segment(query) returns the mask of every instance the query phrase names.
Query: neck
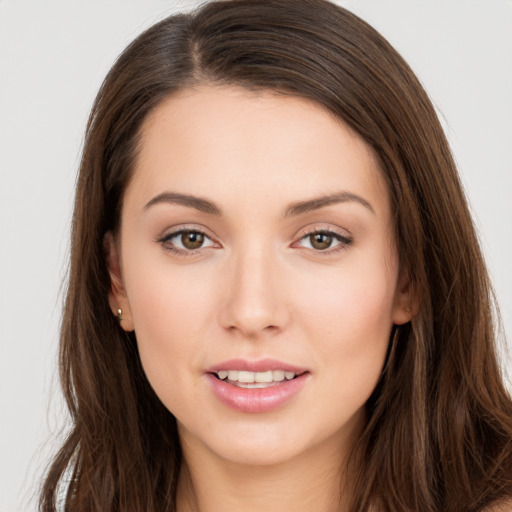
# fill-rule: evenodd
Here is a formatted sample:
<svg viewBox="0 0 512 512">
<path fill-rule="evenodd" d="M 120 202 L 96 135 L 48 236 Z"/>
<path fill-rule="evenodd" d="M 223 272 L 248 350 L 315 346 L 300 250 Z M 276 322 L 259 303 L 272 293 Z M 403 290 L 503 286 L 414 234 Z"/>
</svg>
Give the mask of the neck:
<svg viewBox="0 0 512 512">
<path fill-rule="evenodd" d="M 285 510 L 296 510 L 316 512 L 345 512 L 349 510 L 349 498 L 352 486 L 349 476 L 352 473 L 347 466 L 347 452 L 339 442 L 339 436 L 328 440 L 310 451 L 285 462 L 268 465 L 243 465 L 222 459 L 203 446 L 193 448 L 182 442 L 184 462 L 181 469 L 177 497 L 177 512 L 184 512 L 237 512 L 241 510 L 245 512 L 281 512 Z"/>
</svg>

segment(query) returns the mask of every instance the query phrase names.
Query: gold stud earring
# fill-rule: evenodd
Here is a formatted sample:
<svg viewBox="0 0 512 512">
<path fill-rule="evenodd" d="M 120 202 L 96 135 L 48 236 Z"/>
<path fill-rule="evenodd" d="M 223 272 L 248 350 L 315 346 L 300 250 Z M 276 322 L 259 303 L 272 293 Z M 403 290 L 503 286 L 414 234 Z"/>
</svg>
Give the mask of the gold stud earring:
<svg viewBox="0 0 512 512">
<path fill-rule="evenodd" d="M 116 318 L 118 322 L 121 322 L 123 320 L 122 313 L 122 309 L 120 308 L 118 308 Z"/>
<path fill-rule="evenodd" d="M 410 313 L 411 311 L 411 307 L 410 306 L 405 308 L 406 312 Z"/>
</svg>

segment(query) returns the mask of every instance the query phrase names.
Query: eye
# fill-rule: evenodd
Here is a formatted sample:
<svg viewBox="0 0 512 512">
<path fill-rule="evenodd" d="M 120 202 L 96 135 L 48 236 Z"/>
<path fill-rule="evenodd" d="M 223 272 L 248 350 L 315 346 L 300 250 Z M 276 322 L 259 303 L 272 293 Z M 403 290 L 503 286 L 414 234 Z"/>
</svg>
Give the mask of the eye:
<svg viewBox="0 0 512 512">
<path fill-rule="evenodd" d="M 159 241 L 164 247 L 166 249 L 180 254 L 194 251 L 216 245 L 211 238 L 201 231 L 195 230 L 190 230 L 181 230 L 170 233 L 161 238 Z"/>
<path fill-rule="evenodd" d="M 313 232 L 308 234 L 300 239 L 297 245 L 319 252 L 332 252 L 343 249 L 352 243 L 352 239 L 335 232 L 328 230 L 316 230 Z"/>
</svg>

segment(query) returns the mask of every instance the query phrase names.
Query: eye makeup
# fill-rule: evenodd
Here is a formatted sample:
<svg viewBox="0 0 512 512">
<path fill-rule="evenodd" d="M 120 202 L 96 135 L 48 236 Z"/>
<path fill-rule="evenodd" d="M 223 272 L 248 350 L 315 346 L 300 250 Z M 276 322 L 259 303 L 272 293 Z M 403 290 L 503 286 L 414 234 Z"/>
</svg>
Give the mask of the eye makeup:
<svg viewBox="0 0 512 512">
<path fill-rule="evenodd" d="M 214 240 L 202 230 L 194 227 L 184 227 L 172 231 L 160 237 L 156 240 L 165 250 L 177 255 L 186 257 L 200 254 L 206 249 L 212 248 L 216 249 L 221 248 L 220 244 Z M 353 243 L 353 239 L 332 229 L 324 228 L 316 228 L 306 232 L 295 242 L 290 246 L 293 248 L 300 248 L 309 250 L 315 253 L 330 255 L 346 249 Z"/>
</svg>

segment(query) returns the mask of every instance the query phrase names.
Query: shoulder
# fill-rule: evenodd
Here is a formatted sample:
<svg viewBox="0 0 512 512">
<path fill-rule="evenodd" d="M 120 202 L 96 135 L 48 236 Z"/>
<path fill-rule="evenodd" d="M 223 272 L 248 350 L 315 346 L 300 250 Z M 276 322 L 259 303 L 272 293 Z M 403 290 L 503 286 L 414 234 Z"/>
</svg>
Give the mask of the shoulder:
<svg viewBox="0 0 512 512">
<path fill-rule="evenodd" d="M 501 501 L 484 509 L 482 512 L 512 512 L 512 498 L 502 501 Z"/>
</svg>

